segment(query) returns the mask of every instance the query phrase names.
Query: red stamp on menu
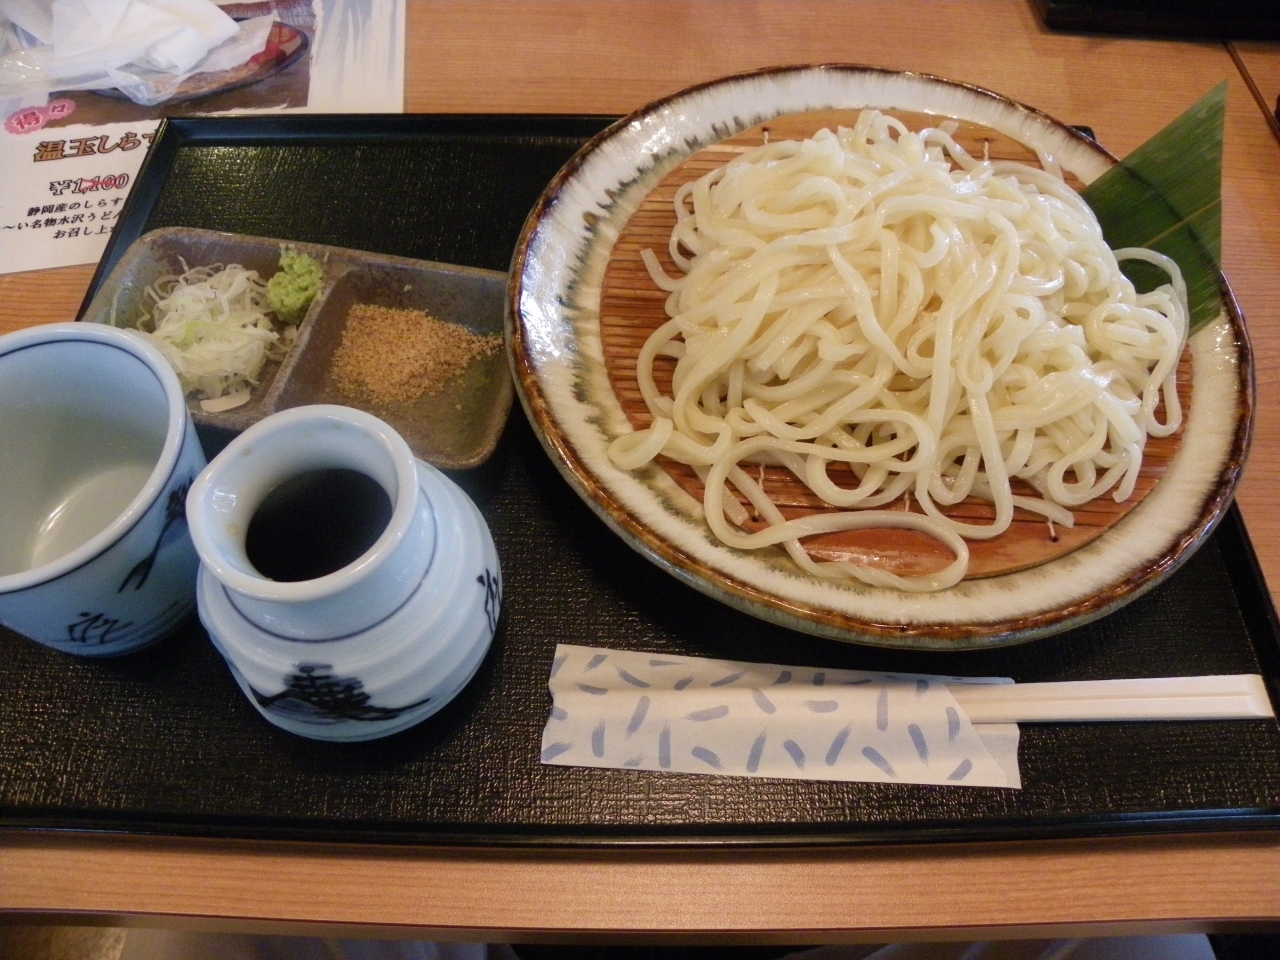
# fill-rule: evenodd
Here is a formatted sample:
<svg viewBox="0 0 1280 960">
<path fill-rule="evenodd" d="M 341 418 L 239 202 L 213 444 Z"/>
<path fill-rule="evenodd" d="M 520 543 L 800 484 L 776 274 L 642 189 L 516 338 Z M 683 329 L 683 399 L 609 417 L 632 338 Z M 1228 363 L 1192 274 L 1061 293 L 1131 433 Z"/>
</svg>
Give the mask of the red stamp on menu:
<svg viewBox="0 0 1280 960">
<path fill-rule="evenodd" d="M 74 100 L 64 98 L 54 100 L 45 106 L 21 108 L 8 116 L 4 122 L 4 129 L 11 134 L 22 134 L 38 131 L 51 121 L 65 118 L 75 111 L 76 105 Z"/>
</svg>

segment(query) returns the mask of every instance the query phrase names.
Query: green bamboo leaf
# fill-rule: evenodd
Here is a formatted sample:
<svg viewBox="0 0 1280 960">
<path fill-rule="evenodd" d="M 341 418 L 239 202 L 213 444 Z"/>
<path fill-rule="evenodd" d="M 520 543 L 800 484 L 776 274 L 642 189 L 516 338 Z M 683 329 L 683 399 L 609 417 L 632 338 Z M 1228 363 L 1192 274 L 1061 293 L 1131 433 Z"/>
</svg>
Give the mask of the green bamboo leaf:
<svg viewBox="0 0 1280 960">
<path fill-rule="evenodd" d="M 1223 307 L 1219 284 L 1221 256 L 1221 177 L 1223 136 L 1227 82 L 1223 81 L 1201 100 L 1085 189 L 1082 195 L 1099 219 L 1107 242 L 1113 248 L 1148 247 L 1176 260 L 1186 281 L 1192 332 L 1219 315 Z M 1126 261 L 1121 267 L 1141 293 L 1168 281 L 1163 271 L 1141 261 Z"/>
</svg>

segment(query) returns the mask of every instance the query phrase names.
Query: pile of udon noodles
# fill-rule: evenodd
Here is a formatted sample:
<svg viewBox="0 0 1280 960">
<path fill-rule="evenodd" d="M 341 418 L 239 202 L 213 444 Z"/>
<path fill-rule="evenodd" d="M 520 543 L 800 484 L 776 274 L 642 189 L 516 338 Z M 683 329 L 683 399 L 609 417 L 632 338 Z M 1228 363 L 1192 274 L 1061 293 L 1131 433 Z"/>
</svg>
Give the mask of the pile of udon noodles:
<svg viewBox="0 0 1280 960">
<path fill-rule="evenodd" d="M 1009 527 L 1016 505 L 1069 527 L 1073 508 L 1109 492 L 1121 502 L 1134 490 L 1147 436 L 1169 436 L 1182 422 L 1174 375 L 1188 324 L 1185 289 L 1176 264 L 1152 250 L 1109 250 L 1094 214 L 1055 169 L 970 157 L 943 128 L 913 132 L 891 116 L 864 110 L 852 129 L 822 130 L 809 140 L 766 143 L 678 190 L 670 254 L 685 276 L 669 278 L 650 249 L 641 254 L 655 283 L 667 292 L 667 321 L 649 337 L 638 358 L 639 385 L 653 425 L 613 440 L 608 454 L 619 469 L 637 469 L 660 454 L 693 467 L 705 483 L 705 519 L 723 543 L 745 550 L 779 544 L 810 574 L 914 591 L 939 590 L 961 581 L 969 563 L 965 539 L 995 538 Z M 954 553 L 954 561 L 936 574 L 907 577 L 849 561 L 815 562 L 799 541 L 806 535 L 868 527 L 910 528 L 934 535 Z M 787 520 L 746 464 L 781 464 L 835 509 Z M 1140 296 L 1117 267 L 1124 258 L 1146 259 L 1168 271 L 1171 283 Z M 994 505 L 993 523 L 961 523 L 941 510 L 972 495 Z M 656 387 L 652 366 L 659 355 L 676 358 L 670 397 Z M 727 486 L 731 484 L 769 525 L 753 533 L 742 528 L 749 514 Z M 1038 496 L 1015 495 L 1012 478 L 1023 480 Z M 879 509 L 905 495 L 909 508 Z"/>
</svg>

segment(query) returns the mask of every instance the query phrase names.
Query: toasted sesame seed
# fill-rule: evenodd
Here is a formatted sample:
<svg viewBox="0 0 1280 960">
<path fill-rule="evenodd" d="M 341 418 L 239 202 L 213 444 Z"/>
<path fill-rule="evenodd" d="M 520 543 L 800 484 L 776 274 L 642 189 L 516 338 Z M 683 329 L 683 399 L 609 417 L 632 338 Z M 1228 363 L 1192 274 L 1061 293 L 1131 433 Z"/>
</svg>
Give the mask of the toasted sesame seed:
<svg viewBox="0 0 1280 960">
<path fill-rule="evenodd" d="M 349 312 L 340 345 L 333 358 L 331 372 L 334 384 L 341 393 L 383 408 L 395 404 L 410 404 L 422 397 L 440 393 L 448 383 L 477 358 L 493 354 L 502 344 L 501 336 L 478 336 L 463 326 L 438 320 L 423 311 L 356 303 Z"/>
</svg>

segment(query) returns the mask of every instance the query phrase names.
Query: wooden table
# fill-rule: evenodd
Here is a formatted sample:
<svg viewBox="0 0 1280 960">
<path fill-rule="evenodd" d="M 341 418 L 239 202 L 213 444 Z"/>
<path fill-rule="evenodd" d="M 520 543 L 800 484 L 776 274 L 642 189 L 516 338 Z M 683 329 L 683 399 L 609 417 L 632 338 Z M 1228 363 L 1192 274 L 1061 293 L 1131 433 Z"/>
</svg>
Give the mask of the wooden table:
<svg viewBox="0 0 1280 960">
<path fill-rule="evenodd" d="M 582 853 L 380 848 L 147 839 L 85 835 L 10 835 L 0 838 L 0 908 L 8 917 L 277 931 L 406 936 L 445 939 L 804 943 L 1210 930 L 1280 925 L 1280 835 L 1268 834 L 774 852 Z M 1124 156 L 1222 79 L 1230 81 L 1224 176 L 1224 267 L 1249 322 L 1257 359 L 1259 413 L 1253 451 L 1239 498 L 1269 583 L 1280 586 L 1280 531 L 1272 503 L 1280 493 L 1280 149 L 1225 45 L 1058 35 L 1041 29 L 1025 0 L 956 0 L 949 2 L 790 0 L 747 2 L 512 2 L 410 2 L 408 11 L 406 110 L 416 112 L 517 112 L 620 114 L 691 83 L 738 71 L 787 63 L 854 62 L 925 72 L 976 83 L 1038 107 L 1066 122 L 1090 124 L 1110 150 Z M 86 266 L 0 277 L 0 331 L 73 317 L 94 268 Z M 1273 95 L 1277 46 L 1250 44 L 1241 62 Z"/>
</svg>

